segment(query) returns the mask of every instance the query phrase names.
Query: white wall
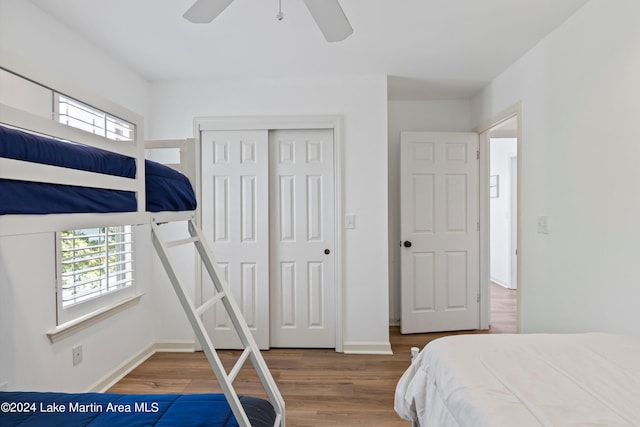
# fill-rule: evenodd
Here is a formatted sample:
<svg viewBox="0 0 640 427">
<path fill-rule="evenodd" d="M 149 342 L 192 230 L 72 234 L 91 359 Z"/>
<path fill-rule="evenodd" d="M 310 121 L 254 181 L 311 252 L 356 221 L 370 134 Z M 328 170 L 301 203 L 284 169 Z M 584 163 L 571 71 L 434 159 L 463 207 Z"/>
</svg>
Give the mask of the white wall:
<svg viewBox="0 0 640 427">
<path fill-rule="evenodd" d="M 137 305 L 55 344 L 51 344 L 45 334 L 56 326 L 56 318 L 54 237 L 53 232 L 26 236 L 0 238 L 0 384 L 6 381 L 11 390 L 41 390 L 84 391 L 154 341 L 151 298 L 146 295 Z M 148 115 L 148 86 L 144 81 L 49 17 L 29 2 L 18 0 L 0 0 L 0 47 L 32 62 L 60 74 L 142 115 Z M 148 277 L 150 245 L 148 227 L 144 227 L 138 245 L 139 274 L 143 278 Z M 83 344 L 83 362 L 76 367 L 72 366 L 71 348 L 78 344 Z M 142 292 L 149 293 L 148 281 L 140 280 L 139 285 Z"/>
<path fill-rule="evenodd" d="M 638 270 L 640 231 L 640 200 L 637 196 L 640 179 L 640 148 L 637 125 L 640 113 L 640 4 L 637 0 L 592 0 L 528 53 L 499 76 L 473 100 L 474 123 L 481 123 L 519 101 L 522 105 L 521 176 L 521 270 L 522 332 L 601 330 L 640 334 Z M 538 215 L 549 215 L 549 235 L 539 234 L 535 230 Z"/>
<path fill-rule="evenodd" d="M 468 132 L 472 131 L 471 120 L 471 105 L 469 100 L 428 100 L 424 101 L 388 101 L 388 139 L 389 197 L 388 201 L 389 223 L 389 320 L 391 324 L 399 325 L 400 319 L 400 282 L 401 278 L 400 265 L 400 257 L 401 253 L 399 243 L 402 239 L 400 231 L 400 132 L 405 131 L 435 131 Z"/>
<path fill-rule="evenodd" d="M 516 155 L 517 145 L 517 139 L 511 138 L 490 138 L 490 176 L 497 176 L 498 187 L 497 196 L 489 198 L 490 206 L 490 276 L 491 280 L 505 287 L 512 288 L 511 277 L 511 158 Z"/>
<path fill-rule="evenodd" d="M 180 138 L 193 136 L 194 117 L 233 116 L 319 115 L 343 115 L 344 212 L 356 215 L 356 229 L 344 232 L 344 341 L 355 346 L 388 346 L 388 321 L 387 170 L 387 89 L 385 76 L 360 76 L 340 78 L 318 78 L 172 82 L 156 83 L 152 85 L 151 103 L 153 107 L 150 130 L 152 137 Z M 182 339 L 186 337 L 176 324 L 168 325 L 169 320 L 158 319 L 166 339 Z M 165 298 L 168 307 L 178 310 L 173 301 Z"/>
<path fill-rule="evenodd" d="M 0 47 L 23 57 L 35 64 L 67 77 L 79 85 L 86 87 L 103 96 L 141 115 L 148 117 L 148 84 L 137 75 L 45 13 L 30 2 L 21 0 L 0 0 Z"/>
</svg>

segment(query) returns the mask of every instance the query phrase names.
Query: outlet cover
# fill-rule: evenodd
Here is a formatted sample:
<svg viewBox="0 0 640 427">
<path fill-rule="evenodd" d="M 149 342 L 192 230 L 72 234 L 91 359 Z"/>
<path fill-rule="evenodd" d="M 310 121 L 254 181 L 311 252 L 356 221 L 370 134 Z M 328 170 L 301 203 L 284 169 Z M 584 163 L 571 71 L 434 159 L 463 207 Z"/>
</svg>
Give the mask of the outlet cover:
<svg viewBox="0 0 640 427">
<path fill-rule="evenodd" d="M 82 362 L 83 357 L 82 352 L 82 346 L 80 345 L 73 348 L 72 349 L 72 354 L 73 366 L 77 365 Z"/>
</svg>

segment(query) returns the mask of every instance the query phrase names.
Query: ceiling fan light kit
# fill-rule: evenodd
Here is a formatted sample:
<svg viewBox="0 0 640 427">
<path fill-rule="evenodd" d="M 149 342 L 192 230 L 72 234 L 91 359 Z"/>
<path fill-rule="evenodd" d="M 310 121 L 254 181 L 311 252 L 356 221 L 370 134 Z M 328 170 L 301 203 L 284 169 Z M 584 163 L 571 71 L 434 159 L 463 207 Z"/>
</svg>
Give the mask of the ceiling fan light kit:
<svg viewBox="0 0 640 427">
<path fill-rule="evenodd" d="M 339 3 L 338 0 L 303 0 L 306 6 L 323 35 L 328 42 L 335 42 L 344 40 L 353 33 L 353 29 L 350 24 Z M 233 0 L 196 0 L 194 4 L 183 14 L 184 18 L 193 23 L 210 23 L 231 4 Z M 279 11 L 275 18 L 281 21 L 284 17 L 281 7 L 281 3 L 279 0 Z"/>
</svg>

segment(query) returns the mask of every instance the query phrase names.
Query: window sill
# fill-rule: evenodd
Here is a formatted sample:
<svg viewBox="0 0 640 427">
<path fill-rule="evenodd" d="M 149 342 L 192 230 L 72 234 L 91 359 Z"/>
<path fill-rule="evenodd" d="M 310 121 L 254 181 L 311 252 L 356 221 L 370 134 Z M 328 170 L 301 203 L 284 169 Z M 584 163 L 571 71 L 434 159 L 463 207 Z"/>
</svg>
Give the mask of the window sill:
<svg viewBox="0 0 640 427">
<path fill-rule="evenodd" d="M 85 315 L 74 320 L 63 324 L 48 332 L 47 335 L 52 343 L 57 342 L 79 331 L 95 324 L 106 318 L 111 316 L 133 305 L 138 303 L 140 299 L 144 294 L 139 294 L 118 302 L 112 305 Z"/>
</svg>

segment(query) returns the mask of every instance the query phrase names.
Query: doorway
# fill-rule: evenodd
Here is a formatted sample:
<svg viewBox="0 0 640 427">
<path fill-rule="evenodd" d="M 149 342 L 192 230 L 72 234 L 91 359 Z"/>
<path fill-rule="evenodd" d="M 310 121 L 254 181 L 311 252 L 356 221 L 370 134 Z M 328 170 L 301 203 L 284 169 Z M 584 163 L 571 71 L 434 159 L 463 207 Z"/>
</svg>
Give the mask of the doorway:
<svg viewBox="0 0 640 427">
<path fill-rule="evenodd" d="M 518 243 L 518 116 L 514 115 L 488 128 L 485 140 L 488 144 L 488 170 L 489 250 L 488 256 L 489 260 L 489 284 L 488 288 L 490 305 L 489 318 L 489 328 L 492 333 L 513 333 L 517 332 Z"/>
</svg>

